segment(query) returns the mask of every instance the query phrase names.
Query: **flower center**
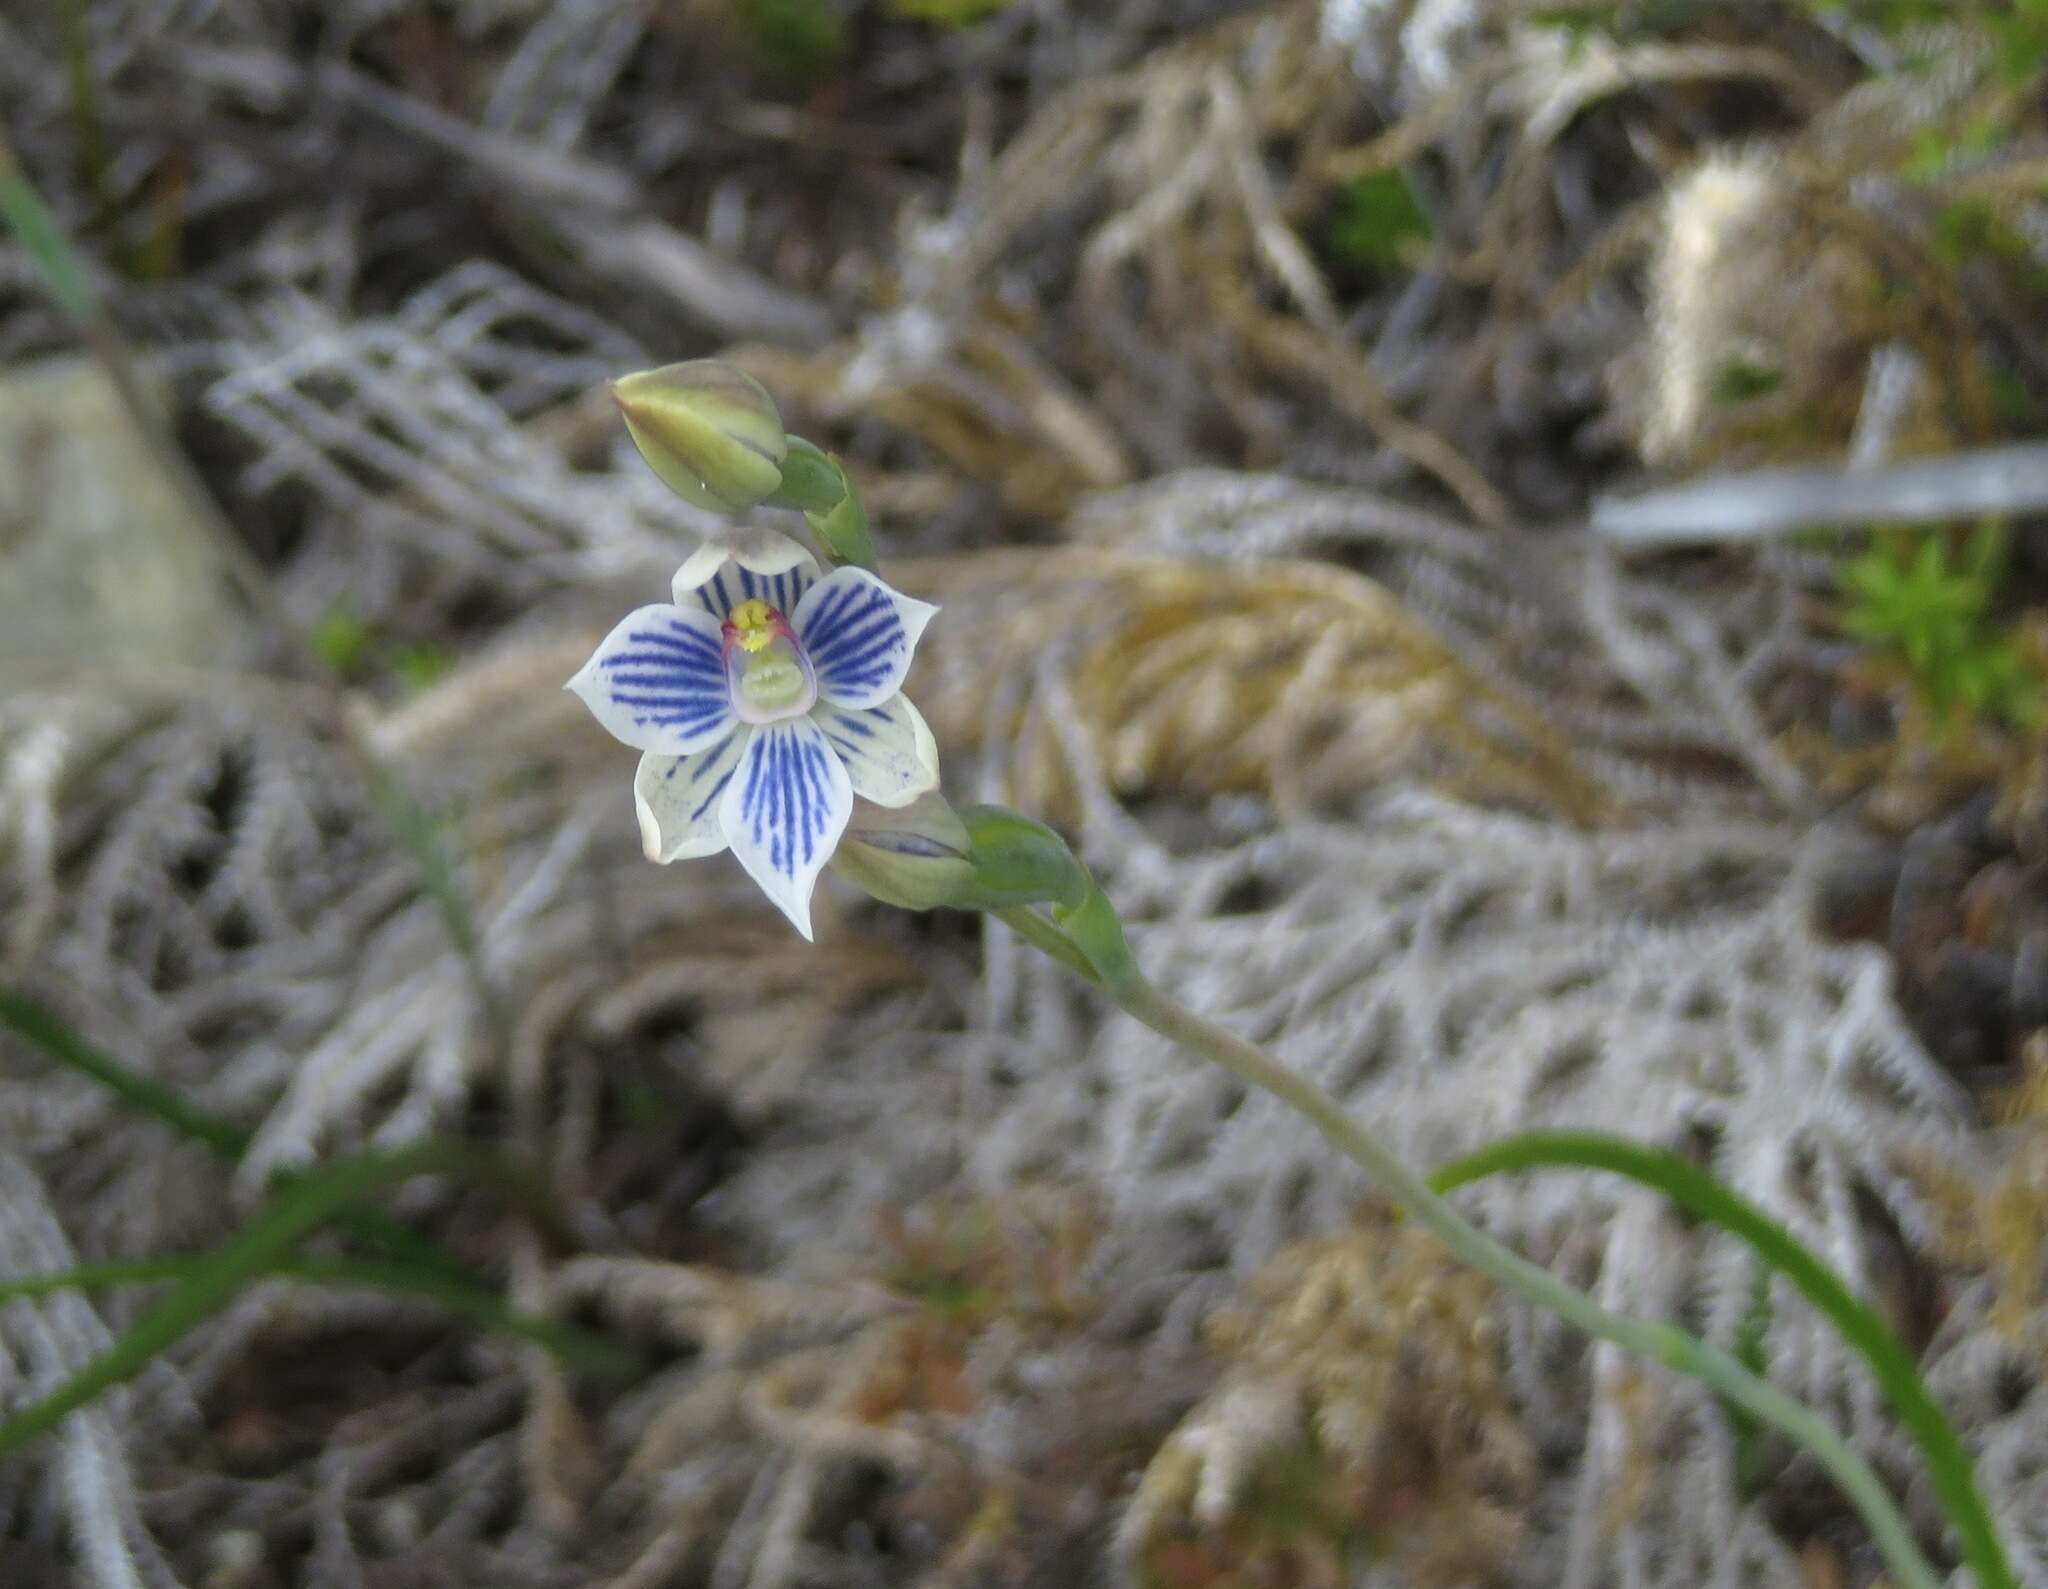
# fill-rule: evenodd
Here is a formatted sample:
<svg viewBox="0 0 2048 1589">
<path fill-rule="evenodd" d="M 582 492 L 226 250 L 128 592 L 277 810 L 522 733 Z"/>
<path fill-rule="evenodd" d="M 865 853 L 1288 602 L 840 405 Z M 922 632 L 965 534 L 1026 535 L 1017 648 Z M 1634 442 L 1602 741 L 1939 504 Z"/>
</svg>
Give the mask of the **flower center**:
<svg viewBox="0 0 2048 1589">
<path fill-rule="evenodd" d="M 768 647 L 775 637 L 775 627 L 783 616 L 766 602 L 759 599 L 749 599 L 734 607 L 727 621 L 727 625 L 741 649 L 756 654 Z"/>
<path fill-rule="evenodd" d="M 727 669 L 736 708 L 744 721 L 760 723 L 780 720 L 807 712 L 817 699 L 814 672 L 784 615 L 764 601 L 751 599 L 735 605 L 724 624 Z"/>
</svg>

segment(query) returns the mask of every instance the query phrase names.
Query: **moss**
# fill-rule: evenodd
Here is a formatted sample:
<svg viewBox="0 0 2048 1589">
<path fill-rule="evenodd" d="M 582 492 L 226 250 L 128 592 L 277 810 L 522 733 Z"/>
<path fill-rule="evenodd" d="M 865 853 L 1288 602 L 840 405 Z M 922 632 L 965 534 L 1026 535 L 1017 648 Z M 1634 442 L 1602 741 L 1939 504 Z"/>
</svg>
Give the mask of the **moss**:
<svg viewBox="0 0 2048 1589">
<path fill-rule="evenodd" d="M 1490 1282 L 1455 1263 L 1432 1236 L 1403 1224 L 1372 1220 L 1348 1235 L 1289 1247 L 1254 1279 L 1241 1303 L 1211 1321 L 1210 1338 L 1227 1366 L 1224 1381 L 1154 1457 L 1141 1488 L 1135 1558 L 1142 1580 L 1164 1589 L 1215 1589 L 1243 1583 L 1286 1589 L 1338 1589 L 1369 1558 L 1398 1555 L 1416 1584 L 1488 1583 L 1504 1576 L 1518 1547 L 1534 1484 L 1535 1456 L 1507 1390 Z"/>
<path fill-rule="evenodd" d="M 1406 267 L 1431 235 L 1430 223 L 1406 175 L 1398 169 L 1386 169 L 1358 178 L 1343 187 L 1325 228 L 1326 250 L 1336 262 L 1357 269 L 1387 274 Z"/>
</svg>

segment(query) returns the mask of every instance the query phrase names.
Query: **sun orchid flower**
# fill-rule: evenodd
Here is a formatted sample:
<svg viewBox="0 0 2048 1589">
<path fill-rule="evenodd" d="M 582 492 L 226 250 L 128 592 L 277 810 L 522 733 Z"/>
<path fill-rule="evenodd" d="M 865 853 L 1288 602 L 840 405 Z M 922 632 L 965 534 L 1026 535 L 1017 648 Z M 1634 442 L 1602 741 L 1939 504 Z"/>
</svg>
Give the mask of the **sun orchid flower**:
<svg viewBox="0 0 2048 1589">
<path fill-rule="evenodd" d="M 700 547 L 674 576 L 673 603 L 641 607 L 616 626 L 569 684 L 612 735 L 644 752 L 633 787 L 646 854 L 658 863 L 713 855 L 727 848 L 808 940 L 812 888 L 846 828 L 856 795 L 883 807 L 903 807 L 938 784 L 937 749 L 926 723 L 900 691 L 917 642 L 936 607 L 901 595 L 863 568 L 842 567 L 824 576 L 809 553 L 785 536 L 755 528 Z"/>
</svg>

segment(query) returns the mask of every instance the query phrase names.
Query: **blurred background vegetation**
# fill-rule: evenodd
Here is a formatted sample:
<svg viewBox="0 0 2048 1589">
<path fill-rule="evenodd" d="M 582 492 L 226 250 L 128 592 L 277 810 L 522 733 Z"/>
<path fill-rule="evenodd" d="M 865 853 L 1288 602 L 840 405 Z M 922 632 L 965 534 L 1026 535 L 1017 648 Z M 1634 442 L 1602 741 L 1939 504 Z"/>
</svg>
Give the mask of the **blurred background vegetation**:
<svg viewBox="0 0 2048 1589">
<path fill-rule="evenodd" d="M 2048 1583 L 2042 1240 L 2048 1109 L 2048 2 L 2009 0 L 10 0 L 0 19 L 0 761 L 0 981 L 20 1019 L 0 1041 L 0 1280 L 212 1248 L 354 1156 L 453 1138 L 511 1155 L 546 1182 L 537 1223 L 461 1172 L 409 1183 L 212 1309 L 129 1386 L 0 1460 L 0 1578 L 23 1589 L 905 1585 L 1872 1584 L 1879 1567 L 1839 1499 L 1706 1395 L 1588 1351 L 1450 1266 L 1281 1118 L 1100 1009 L 978 921 L 887 912 L 827 883 L 809 950 L 719 860 L 664 871 L 639 860 L 623 759 L 559 692 L 596 638 L 714 527 L 638 464 L 602 388 L 625 370 L 714 353 L 744 366 L 858 478 L 893 580 L 944 605 L 912 681 L 957 799 L 999 798 L 1060 824 L 1104 879 L 1159 981 L 1310 1071 L 1425 1164 L 1534 1125 L 1604 1127 L 1699 1160 L 1825 1254 L 1904 1339 L 1967 1437 L 2024 1582 Z M 1880 1466 L 1940 1560 L 1956 1550 L 1858 1361 L 1734 1247 L 1638 1190 L 1548 1176 L 1461 1193 L 1487 1227 L 1626 1309 L 1686 1322 L 1818 1407 Z M 158 1295 L 132 1285 L 0 1306 L 0 1397 L 16 1411 L 96 1359 Z M 366 1256 L 435 1270 L 434 1294 L 364 1284 Z"/>
</svg>

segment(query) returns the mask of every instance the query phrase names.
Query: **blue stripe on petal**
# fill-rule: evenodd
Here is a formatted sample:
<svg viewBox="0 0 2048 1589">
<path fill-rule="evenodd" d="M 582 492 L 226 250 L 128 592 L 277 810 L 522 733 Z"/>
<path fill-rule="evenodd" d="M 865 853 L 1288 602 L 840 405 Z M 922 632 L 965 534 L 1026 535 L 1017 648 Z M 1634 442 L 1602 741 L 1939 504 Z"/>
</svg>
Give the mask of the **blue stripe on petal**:
<svg viewBox="0 0 2048 1589">
<path fill-rule="evenodd" d="M 888 807 L 901 807 L 936 785 L 938 778 L 937 751 L 928 727 L 905 696 L 898 692 L 878 707 L 863 709 L 842 707 L 820 702 L 810 718 L 825 734 L 832 750 L 843 763 L 856 797 Z"/>
<path fill-rule="evenodd" d="M 801 547 L 784 536 L 766 530 L 742 529 L 727 537 L 723 548 L 711 544 L 700 548 L 676 574 L 675 599 L 679 604 L 697 608 L 723 622 L 743 599 L 765 599 L 787 616 L 818 577 L 817 564 Z M 708 568 L 708 577 L 697 572 Z"/>
<path fill-rule="evenodd" d="M 626 637 L 631 642 L 686 655 L 719 654 L 720 645 L 708 636 L 688 628 L 673 626 L 665 629 L 636 629 Z"/>
<path fill-rule="evenodd" d="M 718 804 L 739 765 L 749 734 L 741 728 L 697 752 L 670 758 L 651 753 L 643 758 L 634 783 L 636 808 L 640 818 L 643 846 L 650 858 L 662 862 L 713 854 L 728 846 L 716 813 Z"/>
<path fill-rule="evenodd" d="M 737 857 L 774 902 L 805 932 L 809 934 L 809 899 L 818 874 L 844 830 L 854 799 L 845 768 L 817 724 L 805 718 L 755 728 L 745 747 L 738 773 L 725 791 L 719 809 L 719 822 Z"/>
<path fill-rule="evenodd" d="M 876 577 L 862 570 L 847 568 L 836 571 L 811 588 L 792 617 L 792 626 L 814 669 L 821 696 L 839 706 L 876 707 L 899 688 L 908 669 L 915 640 L 932 609 L 901 597 Z"/>
<path fill-rule="evenodd" d="M 806 632 L 815 646 L 823 648 L 833 645 L 837 640 L 845 615 L 852 605 L 858 593 L 854 587 L 844 587 L 830 592 L 820 604 L 807 626 Z"/>
<path fill-rule="evenodd" d="M 734 723 L 736 716 L 724 670 L 720 626 L 711 616 L 686 608 L 658 606 L 639 609 L 616 626 L 570 684 L 606 729 L 627 743 L 654 754 L 687 755 L 715 743 Z"/>
<path fill-rule="evenodd" d="M 690 820 L 694 823 L 703 819 L 730 783 L 737 769 L 728 767 L 706 794 L 704 798 L 690 813 Z"/>
</svg>

